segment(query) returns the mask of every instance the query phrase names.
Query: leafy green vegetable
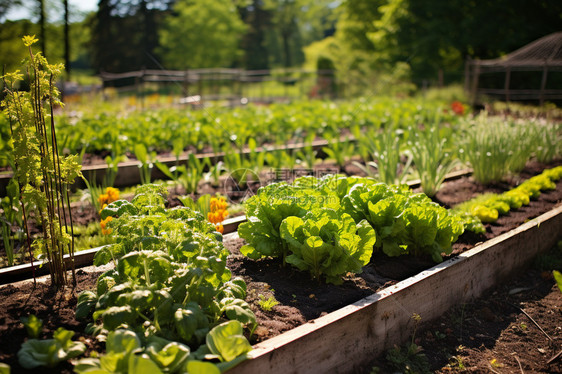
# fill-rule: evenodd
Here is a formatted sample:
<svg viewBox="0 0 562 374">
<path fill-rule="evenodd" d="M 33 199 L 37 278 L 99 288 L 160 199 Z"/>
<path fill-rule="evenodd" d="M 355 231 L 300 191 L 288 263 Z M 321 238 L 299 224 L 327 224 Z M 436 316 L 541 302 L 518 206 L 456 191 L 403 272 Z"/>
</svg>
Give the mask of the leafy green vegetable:
<svg viewBox="0 0 562 374">
<path fill-rule="evenodd" d="M 32 314 L 27 317 L 21 317 L 20 319 L 27 331 L 27 333 L 30 338 L 37 339 L 42 330 L 43 325 L 43 321 L 36 316 Z"/>
<path fill-rule="evenodd" d="M 81 320 L 85 319 L 94 311 L 97 300 L 97 296 L 94 292 L 90 291 L 83 291 L 78 297 L 77 302 L 76 319 Z"/>
<path fill-rule="evenodd" d="M 282 182 L 259 188 L 257 195 L 252 196 L 246 203 L 247 213 L 247 222 L 241 224 L 238 229 L 239 236 L 249 243 L 241 248 L 241 252 L 248 257 L 255 259 L 267 256 L 285 258 L 287 254 L 287 246 L 280 236 L 279 230 L 282 222 L 285 218 L 293 216 L 301 217 L 313 208 L 324 206 L 336 208 L 339 206 L 339 200 L 335 194 L 328 195 L 317 189 L 300 185 L 298 179 L 293 187 Z M 300 182 L 305 181 L 301 178 Z"/>
<path fill-rule="evenodd" d="M 537 198 L 543 190 L 549 190 L 557 187 L 554 182 L 558 180 L 562 174 L 562 166 L 545 170 L 540 174 L 525 181 L 518 186 L 501 194 L 497 194 L 489 193 L 480 195 L 466 202 L 460 204 L 454 207 L 453 211 L 464 216 L 463 220 L 466 230 L 477 232 L 484 232 L 483 226 L 475 223 L 474 219 L 486 223 L 491 223 L 496 221 L 500 215 L 508 214 L 511 209 L 517 209 L 524 205 L 528 205 L 531 199 Z M 466 219 L 467 215 L 473 216 L 473 220 Z"/>
<path fill-rule="evenodd" d="M 146 351 L 151 360 L 157 364 L 162 371 L 167 372 L 179 372 L 185 365 L 190 354 L 190 350 L 189 347 L 183 344 L 175 342 L 168 342 L 166 345 L 165 342 L 157 342 L 153 341 L 148 344 Z"/>
<path fill-rule="evenodd" d="M 186 370 L 188 373 L 209 374 L 220 374 L 221 370 L 214 365 L 210 363 L 197 360 L 187 361 Z"/>
<path fill-rule="evenodd" d="M 21 348 L 17 354 L 20 365 L 26 369 L 32 369 L 41 366 L 54 367 L 61 362 L 78 356 L 85 352 L 86 347 L 83 343 L 70 341 L 75 332 L 60 327 L 53 333 L 53 339 L 41 340 L 31 339 L 23 343 Z"/>
<path fill-rule="evenodd" d="M 429 255 L 437 262 L 442 261 L 441 253 L 450 253 L 452 244 L 464 230 L 461 219 L 456 214 L 452 213 L 434 203 L 425 194 L 414 194 L 407 187 L 399 186 L 389 186 L 381 183 L 375 184 L 364 184 L 360 183 L 354 185 L 342 200 L 342 205 L 349 214 L 358 222 L 363 219 L 367 220 L 375 230 L 377 236 L 375 247 L 380 248 L 387 256 L 397 256 L 406 254 Z"/>
<path fill-rule="evenodd" d="M 240 356 L 252 350 L 251 346 L 243 335 L 243 331 L 242 324 L 237 321 L 228 321 L 217 326 L 212 329 L 207 336 L 206 340 L 207 346 L 212 354 L 216 355 L 221 361 L 226 362 L 231 361 Z"/>
<path fill-rule="evenodd" d="M 235 320 L 241 327 L 246 326 L 253 330 L 256 326 L 256 318 L 245 300 L 246 286 L 242 279 L 231 279 L 231 272 L 226 267 L 227 252 L 213 226 L 207 222 L 201 214 L 185 207 L 165 209 L 165 190 L 158 186 L 147 185 L 139 187 L 131 203 L 120 201 L 112 203 L 102 211 L 102 215 L 115 217 L 110 222 L 116 241 L 99 252 L 96 263 L 115 262 L 115 268 L 99 275 L 96 292 L 84 292 L 79 297 L 77 315 L 83 318 L 92 315 L 93 322 L 88 330 L 95 334 L 107 334 L 107 353 L 99 359 L 82 359 L 77 366 L 77 372 L 182 372 L 188 360 L 209 359 L 197 353 L 206 350 L 206 337 L 212 328 L 229 319 Z M 227 365 L 233 365 L 246 357 L 242 356 Z M 249 345 L 245 337 L 240 333 L 241 338 Z"/>
<path fill-rule="evenodd" d="M 273 295 L 268 298 L 267 299 L 264 295 L 260 294 L 258 304 L 262 310 L 267 311 L 271 311 L 273 307 L 279 304 L 279 300 L 278 302 Z"/>
<path fill-rule="evenodd" d="M 280 229 L 281 236 L 287 243 L 292 254 L 287 256 L 286 260 L 301 270 L 310 272 L 314 278 L 319 279 L 321 275 L 325 275 L 328 281 L 334 283 L 341 283 L 341 276 L 349 272 L 362 272 L 362 267 L 368 263 L 371 257 L 376 239 L 375 232 L 365 220 L 356 225 L 352 217 L 345 213 L 339 213 L 332 209 L 325 208 L 310 212 L 302 218 L 296 217 L 288 217 L 282 223 Z"/>
</svg>

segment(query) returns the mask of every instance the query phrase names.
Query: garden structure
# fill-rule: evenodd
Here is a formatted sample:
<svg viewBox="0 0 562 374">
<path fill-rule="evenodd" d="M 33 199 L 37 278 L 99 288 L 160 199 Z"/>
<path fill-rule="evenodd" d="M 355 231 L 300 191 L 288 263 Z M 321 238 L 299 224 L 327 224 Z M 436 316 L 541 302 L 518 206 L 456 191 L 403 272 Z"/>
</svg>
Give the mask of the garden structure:
<svg viewBox="0 0 562 374">
<path fill-rule="evenodd" d="M 472 59 L 466 62 L 465 77 L 466 90 L 470 92 L 473 102 L 477 102 L 484 95 L 501 99 L 507 101 L 538 101 L 541 105 L 546 101 L 553 101 L 562 99 L 562 90 L 560 86 L 562 71 L 562 32 L 557 32 L 543 37 L 517 50 L 499 58 L 486 60 Z M 503 77 L 503 87 L 501 87 L 502 79 Z"/>
</svg>

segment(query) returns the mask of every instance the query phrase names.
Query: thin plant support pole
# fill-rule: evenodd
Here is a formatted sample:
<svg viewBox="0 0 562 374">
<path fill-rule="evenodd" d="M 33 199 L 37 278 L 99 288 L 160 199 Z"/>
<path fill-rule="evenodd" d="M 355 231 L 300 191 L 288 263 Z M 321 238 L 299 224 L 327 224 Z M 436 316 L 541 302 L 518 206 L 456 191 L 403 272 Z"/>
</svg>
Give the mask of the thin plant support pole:
<svg viewBox="0 0 562 374">
<path fill-rule="evenodd" d="M 46 198 L 47 212 L 47 217 L 43 216 L 46 212 L 42 211 L 42 221 L 44 233 L 44 244 L 49 261 L 52 283 L 58 286 L 65 284 L 65 277 L 63 257 L 61 251 L 58 238 L 55 231 L 54 222 L 57 222 L 55 210 L 55 198 L 53 185 L 54 181 L 47 164 L 41 161 L 41 168 L 44 182 L 40 187 L 44 193 Z M 39 61 L 35 61 L 31 46 L 29 48 L 33 71 L 34 88 L 33 93 L 34 97 L 32 98 L 36 128 L 38 131 L 41 156 L 42 160 L 46 160 L 49 153 L 49 146 L 47 134 L 47 128 L 43 111 L 41 91 L 41 81 L 39 67 Z M 56 181 L 56 175 L 54 177 Z"/>
<path fill-rule="evenodd" d="M 29 46 L 30 59 L 33 70 L 33 85 L 32 98 L 34 117 L 34 123 L 36 131 L 39 137 L 39 146 L 41 159 L 44 160 L 48 151 L 46 148 L 46 137 L 44 133 L 43 119 L 41 114 L 42 112 L 39 75 L 31 46 Z M 58 283 L 56 273 L 52 249 L 54 246 L 54 234 L 51 221 L 45 215 L 43 209 L 40 209 L 44 241 L 43 241 L 50 264 L 49 268 L 51 277 L 54 283 Z M 50 203 L 50 181 L 45 164 L 41 161 L 41 169 L 44 183 L 37 187 L 46 195 L 46 203 L 48 212 L 52 211 Z M 49 247 L 49 241 L 51 241 L 51 247 Z M 30 74 L 28 69 L 28 75 Z"/>
<path fill-rule="evenodd" d="M 55 175 L 55 180 L 57 183 L 57 205 L 59 221 L 60 223 L 61 211 L 61 204 L 62 206 L 62 214 L 64 225 L 64 233 L 68 233 L 68 221 L 66 217 L 66 211 L 64 203 L 63 186 L 63 182 L 60 164 L 60 159 L 58 149 L 54 119 L 53 101 L 54 96 L 53 87 L 53 75 L 51 74 L 49 82 L 50 98 L 50 109 L 51 119 L 50 123 L 51 127 L 51 136 L 53 159 L 53 164 Z M 76 281 L 74 259 L 74 243 L 73 226 L 69 199 L 68 194 L 68 188 L 66 185 L 65 192 L 66 190 L 67 206 L 70 218 L 71 234 L 72 241 L 69 244 L 69 258 L 71 263 L 73 284 L 75 285 Z M 61 258 L 65 281 L 66 279 L 66 270 L 64 262 L 64 251 L 62 251 L 62 247 L 59 242 L 59 246 L 61 251 Z M 62 224 L 59 224 L 59 231 L 62 239 L 63 233 Z"/>
<path fill-rule="evenodd" d="M 64 202 L 62 192 L 60 165 L 60 160 L 58 154 L 58 149 L 56 140 L 56 136 L 54 124 L 53 101 L 53 76 L 51 73 L 49 81 L 49 98 L 50 116 L 51 144 L 53 168 L 53 176 L 55 187 L 54 196 L 56 201 L 57 209 L 56 214 L 53 209 L 53 219 L 57 213 L 58 214 L 59 228 L 59 239 L 55 241 L 58 249 L 56 253 L 60 254 L 58 259 L 57 257 L 57 264 L 60 260 L 62 274 L 66 284 L 66 274 L 64 260 L 64 251 L 61 243 L 61 239 L 63 235 L 63 226 L 59 219 L 63 216 L 65 233 L 67 230 L 66 216 L 64 208 Z M 61 199 L 63 204 L 62 209 L 62 216 L 61 213 Z"/>
<path fill-rule="evenodd" d="M 69 216 L 71 235 L 71 242 L 69 246 L 69 254 L 71 262 L 71 267 L 73 282 L 74 287 L 76 284 L 76 275 L 75 270 L 74 253 L 75 247 L 73 227 L 72 216 L 72 211 L 70 205 L 69 192 L 68 194 L 69 187 L 67 183 L 65 183 L 65 191 Z"/>
<path fill-rule="evenodd" d="M 44 182 L 43 187 L 46 198 L 47 208 L 47 220 L 43 219 L 44 224 L 48 231 L 48 235 L 44 236 L 50 240 L 45 240 L 45 246 L 47 250 L 50 266 L 52 270 L 51 276 L 54 284 L 59 285 L 65 282 L 61 278 L 61 271 L 57 253 L 57 240 L 53 222 L 55 214 L 53 190 L 53 179 L 50 174 L 47 166 L 42 162 L 42 170 Z M 45 119 L 43 115 L 43 108 L 41 102 L 40 85 L 37 68 L 34 65 L 35 95 L 35 100 L 33 100 L 37 109 L 35 113 L 36 121 L 40 130 L 40 141 L 42 153 L 42 159 L 46 159 L 49 153 L 49 149 Z"/>
</svg>

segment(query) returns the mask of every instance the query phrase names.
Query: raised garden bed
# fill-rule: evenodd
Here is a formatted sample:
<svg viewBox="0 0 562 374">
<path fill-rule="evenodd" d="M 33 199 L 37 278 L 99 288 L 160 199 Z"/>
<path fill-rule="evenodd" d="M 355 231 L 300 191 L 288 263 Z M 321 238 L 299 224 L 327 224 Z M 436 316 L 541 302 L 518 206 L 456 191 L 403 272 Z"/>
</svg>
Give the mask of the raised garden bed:
<svg viewBox="0 0 562 374">
<path fill-rule="evenodd" d="M 417 313 L 425 320 L 432 320 L 454 305 L 480 295 L 487 289 L 529 263 L 534 256 L 548 249 L 556 243 L 562 223 L 562 206 L 551 211 L 513 230 L 394 285 L 384 289 L 343 308 L 254 346 L 254 351 L 250 354 L 252 358 L 233 369 L 232 373 L 265 372 L 269 373 L 300 372 L 346 373 L 366 364 L 374 356 L 410 338 L 413 313 Z"/>
<path fill-rule="evenodd" d="M 298 318 L 303 325 L 286 333 L 257 344 L 253 359 L 234 369 L 233 372 L 274 372 L 288 369 L 281 364 L 288 362 L 299 372 L 347 372 L 371 359 L 375 354 L 408 337 L 411 332 L 411 313 L 418 313 L 427 321 L 439 315 L 453 303 L 475 296 L 513 270 L 521 267 L 536 253 L 549 247 L 555 241 L 561 226 L 561 208 L 559 207 L 512 231 L 504 234 L 426 271 L 400 282 L 387 276 L 376 275 L 376 269 L 389 268 L 391 264 L 376 263 L 381 259 L 375 258 L 372 266 L 367 267 L 361 277 L 351 277 L 341 286 L 321 285 L 310 281 L 308 276 L 287 269 L 283 274 L 277 262 L 263 262 L 261 269 L 253 268 L 233 272 L 251 280 L 249 298 L 257 298 L 258 294 L 275 290 L 274 296 L 282 303 L 273 308 L 273 314 L 257 313 L 263 328 L 256 332 L 256 339 L 261 340 L 271 336 L 274 322 L 284 323 L 280 315 L 298 307 L 303 311 Z M 21 293 L 17 293 L 16 285 L 3 286 L 0 290 L 3 297 L 1 341 L 5 343 L 7 335 L 19 336 L 20 341 L 11 340 L 13 348 L 1 346 L 0 360 L 14 364 L 14 355 L 25 335 L 17 321 L 18 317 L 38 310 L 47 321 L 44 335 L 49 335 L 47 328 L 62 326 L 81 332 L 84 326 L 73 319 L 75 290 L 42 300 L 44 293 L 32 290 L 29 281 Z M 531 216 L 536 216 L 535 203 L 528 208 L 512 212 L 509 216 L 518 216 L 519 222 L 510 223 L 516 226 Z M 560 182 L 557 190 L 541 195 L 541 200 L 551 206 L 560 200 Z M 467 238 L 456 246 L 456 253 L 474 245 L 474 238 Z M 338 290 L 339 305 L 328 305 L 330 299 Z M 488 226 L 490 236 L 494 229 L 503 227 L 502 222 Z M 80 278 L 96 279 L 84 271 L 79 271 Z M 284 291 L 280 287 L 285 281 L 292 284 L 292 288 Z M 267 277 L 278 278 L 278 283 L 265 284 Z M 493 260 L 504 266 L 499 270 L 492 266 Z M 444 295 L 447 301 L 437 303 L 438 295 Z M 335 349 L 329 345 L 337 341 L 339 349 Z M 59 306 L 67 306 L 59 313 L 55 313 Z M 476 271 L 479 277 L 473 279 L 469 276 Z M 235 254 L 231 261 L 240 261 Z M 89 287 L 80 284 L 78 290 Z M 251 260 L 240 260 L 247 265 Z M 236 242 L 234 237 L 226 242 Z M 344 357 L 337 357 L 339 350 Z M 331 326 L 340 326 L 334 331 Z M 89 344 L 95 344 L 90 337 Z M 373 294 L 376 288 L 381 290 Z M 351 330 L 354 326 L 360 330 Z M 422 306 L 432 311 L 425 311 Z"/>
</svg>

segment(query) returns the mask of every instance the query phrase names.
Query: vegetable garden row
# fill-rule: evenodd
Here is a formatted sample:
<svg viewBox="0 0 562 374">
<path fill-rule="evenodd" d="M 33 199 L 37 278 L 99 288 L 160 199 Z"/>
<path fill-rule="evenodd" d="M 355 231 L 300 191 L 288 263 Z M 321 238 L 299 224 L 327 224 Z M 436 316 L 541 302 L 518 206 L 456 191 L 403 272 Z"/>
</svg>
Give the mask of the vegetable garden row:
<svg viewBox="0 0 562 374">
<path fill-rule="evenodd" d="M 40 321 L 33 315 L 22 321 L 30 335 L 15 357 L 7 356 L 15 370 L 53 367 L 73 358 L 71 370 L 79 373 L 162 372 L 217 373 L 227 371 L 253 355 L 251 345 L 260 327 L 244 278 L 234 277 L 227 263 L 231 254 L 222 242 L 220 226 L 227 214 L 226 198 L 208 195 L 193 199 L 207 177 L 208 185 L 224 183 L 227 176 L 252 197 L 240 199 L 247 219 L 237 230 L 245 244 L 239 250 L 252 263 L 294 268 L 293 272 L 306 272 L 314 283 L 343 284 L 351 274 L 358 274 L 379 255 L 401 259 L 412 256 L 439 262 L 452 253 L 453 245 L 463 233 L 483 234 L 499 217 L 527 206 L 546 192 L 555 190 L 562 175 L 562 166 L 553 166 L 522 182 L 516 176 L 530 160 L 557 165 L 561 152 L 561 124 L 535 119 L 515 119 L 466 114 L 463 104 L 444 107 L 442 102 L 371 100 L 335 104 L 315 102 L 285 106 L 251 107 L 219 113 L 201 112 L 134 113 L 121 117 L 104 114 L 61 119 L 55 123 L 56 90 L 52 83 L 57 70 L 38 55 L 31 54 L 31 91 L 23 94 L 14 89 L 19 75 L 6 75 L 7 98 L 3 103 L 4 166 L 11 166 L 13 176 L 2 201 L 3 248 L 10 266 L 26 251 L 28 260 L 46 259 L 53 284 L 63 288 L 68 276 L 63 259 L 65 253 L 70 256 L 72 280 L 77 281 L 72 261 L 75 245 L 70 187 L 80 174 L 79 160 L 103 155 L 108 166 L 103 185 L 86 179 L 91 205 L 101 221 L 99 235 L 107 244 L 96 252 L 93 264 L 110 266 L 97 277 L 95 288 L 78 294 L 75 319 L 87 325 L 85 334 L 106 345 L 84 357 L 87 345 L 71 339 L 74 333 L 61 327 L 45 340 Z M 500 185 L 503 192 L 483 195 L 453 207 L 440 205 L 436 196 L 448 172 L 464 164 L 473 168 L 472 179 L 480 185 Z M 347 174 L 304 176 L 261 186 L 254 195 L 252 189 L 270 168 L 277 172 L 296 169 L 300 165 L 312 170 L 319 164 L 311 144 L 319 138 L 328 141 L 322 153 Z M 118 161 L 134 155 L 138 161 L 141 183 L 130 200 L 119 199 L 119 191 L 112 188 L 118 171 Z M 180 206 L 168 207 L 168 183 L 151 184 L 153 165 L 171 179 L 172 191 L 180 191 Z M 257 146 L 304 142 L 301 150 L 266 150 Z M 223 152 L 222 163 L 195 158 L 194 152 Z M 172 150 L 177 164 L 171 168 L 157 161 L 157 154 Z M 418 176 L 422 192 L 413 191 L 402 183 Z M 263 299 L 260 308 L 273 307 L 275 299 Z M 187 164 L 179 163 L 187 151 Z M 341 140 L 352 136 L 355 142 Z"/>
</svg>

